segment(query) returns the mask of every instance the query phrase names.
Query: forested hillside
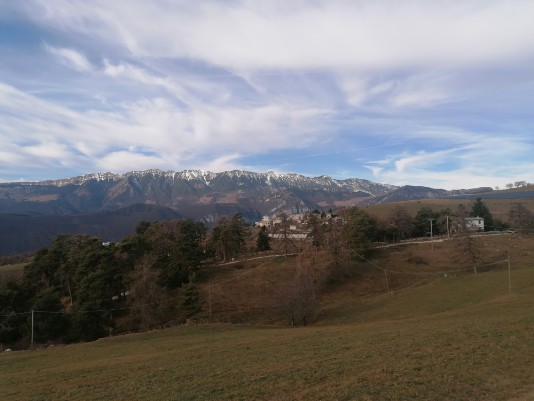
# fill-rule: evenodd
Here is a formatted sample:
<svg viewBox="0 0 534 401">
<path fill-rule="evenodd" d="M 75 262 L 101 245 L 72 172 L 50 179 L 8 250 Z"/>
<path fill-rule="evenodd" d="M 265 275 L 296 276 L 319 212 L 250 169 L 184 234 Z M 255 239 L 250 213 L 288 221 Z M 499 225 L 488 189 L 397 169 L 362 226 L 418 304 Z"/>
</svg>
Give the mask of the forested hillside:
<svg viewBox="0 0 534 401">
<path fill-rule="evenodd" d="M 247 226 L 239 214 L 219 219 L 212 230 L 208 231 L 202 222 L 179 220 L 164 222 L 141 222 L 136 228 L 136 232 L 115 242 L 104 241 L 100 238 L 83 235 L 59 235 L 50 247 L 40 249 L 25 268 L 22 280 L 9 280 L 0 287 L 0 343 L 25 346 L 31 341 L 33 316 L 35 341 L 39 343 L 85 341 L 112 334 L 144 330 L 192 321 L 215 321 L 228 318 L 232 321 L 248 322 L 247 311 L 256 309 L 253 321 L 273 322 L 305 325 L 313 322 L 314 311 L 325 291 L 349 278 L 354 279 L 354 266 L 384 247 L 415 238 L 427 237 L 426 242 L 438 236 L 455 239 L 454 249 L 445 260 L 450 265 L 460 265 L 476 274 L 486 263 L 501 262 L 506 257 L 502 250 L 495 252 L 472 237 L 473 232 L 460 223 L 468 215 L 483 217 L 489 223 L 485 228 L 490 231 L 503 224 L 493 217 L 484 202 L 479 199 L 471 205 L 471 210 L 461 207 L 454 213 L 449 209 L 434 210 L 423 205 L 413 217 L 402 205 L 393 206 L 387 215 L 377 218 L 364 209 L 354 207 L 328 214 L 316 212 L 306 214 L 304 222 L 295 223 L 290 216 L 282 215 L 270 227 L 254 228 Z M 274 259 L 264 279 L 269 285 L 249 283 L 236 289 L 232 280 L 221 275 L 228 266 L 247 268 L 254 265 L 239 261 L 250 260 L 259 263 L 275 255 L 287 256 L 296 255 L 292 263 L 281 262 L 279 273 Z M 534 228 L 533 214 L 521 204 L 515 204 L 509 211 L 508 220 L 513 228 L 527 234 Z M 421 267 L 428 263 L 425 257 L 418 255 L 401 256 L 406 263 Z M 250 303 L 260 291 L 268 298 Z"/>
</svg>

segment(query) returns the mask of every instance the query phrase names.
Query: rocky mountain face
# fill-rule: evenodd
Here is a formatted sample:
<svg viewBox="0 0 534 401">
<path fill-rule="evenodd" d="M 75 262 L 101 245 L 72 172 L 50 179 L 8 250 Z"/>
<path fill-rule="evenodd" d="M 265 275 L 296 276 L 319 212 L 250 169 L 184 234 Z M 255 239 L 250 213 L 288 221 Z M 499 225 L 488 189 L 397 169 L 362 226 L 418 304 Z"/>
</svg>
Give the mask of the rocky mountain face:
<svg viewBox="0 0 534 401">
<path fill-rule="evenodd" d="M 343 180 L 337 180 L 327 176 L 309 177 L 297 174 L 257 173 L 238 170 L 218 173 L 195 170 L 173 171 L 148 170 L 131 172 L 125 174 L 101 173 L 51 181 L 0 184 L 0 254 L 11 254 L 32 251 L 51 242 L 59 234 L 80 233 L 99 236 L 106 240 L 116 240 L 134 231 L 135 225 L 142 220 L 165 220 L 179 218 L 187 218 L 204 221 L 208 226 L 216 222 L 220 216 L 240 213 L 249 224 L 261 220 L 262 216 L 275 216 L 280 213 L 302 213 L 312 209 L 325 210 L 348 206 L 453 195 L 454 192 L 423 187 L 398 187 L 355 178 Z"/>
<path fill-rule="evenodd" d="M 221 212 L 226 212 L 228 208 L 242 212 L 247 219 L 254 220 L 263 215 L 274 215 L 283 211 L 297 213 L 312 209 L 334 208 L 341 204 L 357 203 L 363 200 L 386 194 L 397 187 L 358 179 L 336 180 L 326 176 L 311 178 L 296 174 L 258 173 L 239 171 L 216 173 L 193 170 L 179 172 L 154 170 L 120 174 L 109 173 L 94 174 L 62 180 L 27 183 L 14 183 L 0 184 L 0 210 L 4 213 L 38 214 L 45 215 L 84 214 L 116 209 L 136 204 L 151 204 L 170 208 L 187 217 L 211 221 Z"/>
<path fill-rule="evenodd" d="M 470 189 L 450 190 L 438 189 L 421 186 L 411 186 L 407 185 L 405 186 L 399 187 L 386 194 L 374 197 L 363 201 L 359 203 L 360 205 L 367 204 L 375 204 L 396 202 L 400 202 L 410 200 L 440 198 L 450 198 L 468 195 L 472 196 L 493 191 L 491 187 L 483 187 Z"/>
</svg>

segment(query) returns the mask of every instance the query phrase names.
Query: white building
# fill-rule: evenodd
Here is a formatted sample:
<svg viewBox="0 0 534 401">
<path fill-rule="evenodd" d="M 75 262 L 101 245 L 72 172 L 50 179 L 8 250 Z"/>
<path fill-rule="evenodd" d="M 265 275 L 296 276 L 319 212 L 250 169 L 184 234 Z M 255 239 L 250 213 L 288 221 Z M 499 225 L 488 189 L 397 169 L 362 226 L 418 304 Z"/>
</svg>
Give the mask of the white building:
<svg viewBox="0 0 534 401">
<path fill-rule="evenodd" d="M 261 221 L 255 223 L 256 226 L 261 227 L 269 227 L 271 224 L 271 220 L 269 216 L 263 216 Z"/>
<path fill-rule="evenodd" d="M 484 218 L 478 217 L 466 217 L 464 220 L 465 225 L 465 229 L 468 231 L 476 232 L 480 231 L 484 231 Z"/>
</svg>

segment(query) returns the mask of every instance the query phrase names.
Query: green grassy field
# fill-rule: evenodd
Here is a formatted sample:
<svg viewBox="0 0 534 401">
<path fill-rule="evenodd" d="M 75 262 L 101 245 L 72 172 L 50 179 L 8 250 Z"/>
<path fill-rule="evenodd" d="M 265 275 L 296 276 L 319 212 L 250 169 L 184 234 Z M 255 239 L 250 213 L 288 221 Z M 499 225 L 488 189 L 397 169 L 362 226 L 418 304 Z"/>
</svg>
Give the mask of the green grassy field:
<svg viewBox="0 0 534 401">
<path fill-rule="evenodd" d="M 449 208 L 452 212 L 456 212 L 459 205 L 464 205 L 469 211 L 474 200 L 470 199 L 425 199 L 423 200 L 416 200 L 400 202 L 379 204 L 367 206 L 363 208 L 370 213 L 380 218 L 388 215 L 393 207 L 398 205 L 404 207 L 414 217 L 418 210 L 423 207 L 429 207 L 435 211 Z M 534 198 L 517 198 L 515 199 L 484 199 L 484 202 L 488 207 L 494 217 L 506 222 L 508 222 L 508 213 L 515 203 L 520 203 L 530 211 L 534 211 Z"/>
<path fill-rule="evenodd" d="M 4 265 L 0 267 L 0 285 L 1 285 L 10 281 L 15 281 L 22 278 L 23 274 L 24 268 L 28 263 L 19 263 L 21 264 Z"/>
<path fill-rule="evenodd" d="M 29 263 L 21 263 L 17 264 L 13 264 L 0 266 L 0 274 L 2 274 L 6 272 L 21 272 L 25 269 L 23 268 Z"/>
<path fill-rule="evenodd" d="M 497 257 L 503 249 L 512 249 L 512 294 L 508 295 L 508 273 L 506 265 L 476 275 L 467 273 L 451 275 L 391 277 L 391 293 L 385 292 L 383 273 L 362 264 L 357 275 L 346 274 L 344 281 L 325 289 L 317 308 L 314 325 L 294 328 L 280 325 L 249 325 L 209 324 L 182 326 L 158 331 L 107 338 L 91 343 L 0 354 L 0 400 L 358 400 L 534 400 L 534 268 L 534 241 L 526 237 L 480 238 Z M 224 267 L 200 277 L 203 294 L 210 282 L 219 307 L 260 305 L 268 300 L 275 281 L 285 276 L 293 258 L 270 260 Z M 436 245 L 434 252 L 426 244 L 384 251 L 374 259 L 376 263 L 405 272 L 429 272 L 450 266 L 447 256 L 456 244 L 450 242 Z M 407 263 L 415 256 L 426 262 L 419 265 Z M 225 280 L 233 286 L 215 288 Z"/>
</svg>

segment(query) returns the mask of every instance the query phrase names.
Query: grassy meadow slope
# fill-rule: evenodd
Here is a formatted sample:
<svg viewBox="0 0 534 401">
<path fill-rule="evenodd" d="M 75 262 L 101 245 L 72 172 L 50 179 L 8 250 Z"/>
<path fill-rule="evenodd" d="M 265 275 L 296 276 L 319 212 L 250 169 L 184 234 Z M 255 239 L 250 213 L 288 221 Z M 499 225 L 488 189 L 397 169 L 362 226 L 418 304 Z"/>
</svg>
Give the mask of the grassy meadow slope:
<svg viewBox="0 0 534 401">
<path fill-rule="evenodd" d="M 529 400 L 534 398 L 533 374 L 534 362 L 534 239 L 512 235 L 477 237 L 486 262 L 500 262 L 480 269 L 475 275 L 468 263 L 452 261 L 459 244 L 452 240 L 433 244 L 406 245 L 381 250 L 368 262 L 361 261 L 327 276 L 322 255 L 316 255 L 313 263 L 317 276 L 326 279 L 315 310 L 314 324 L 307 327 L 287 327 L 283 315 L 277 315 L 267 308 L 275 305 L 279 280 L 290 280 L 299 264 L 310 263 L 311 254 L 304 260 L 297 257 L 260 259 L 204 269 L 199 275 L 204 317 L 208 318 L 208 296 L 211 302 L 214 323 L 184 326 L 146 333 L 107 338 L 91 343 L 0 354 L 0 400 L 11 400 L 351 400 Z M 506 251 L 510 251 L 512 294 L 508 293 L 508 266 L 503 257 Z M 258 325 L 232 325 L 223 322 L 241 322 L 249 319 Z M 387 285 L 382 268 L 389 269 Z"/>
<path fill-rule="evenodd" d="M 421 207 L 429 207 L 436 211 L 448 208 L 455 212 L 460 204 L 470 210 L 474 199 L 464 199 L 460 198 L 452 199 L 431 199 L 415 200 L 391 203 L 387 203 L 367 206 L 363 208 L 377 217 L 385 217 L 391 210 L 393 206 L 398 205 L 405 207 L 413 217 Z M 508 222 L 508 212 L 515 203 L 521 203 L 529 210 L 534 212 L 534 198 L 529 197 L 523 198 L 501 199 L 482 199 L 488 207 L 493 216 L 503 221 Z"/>
<path fill-rule="evenodd" d="M 29 263 L 19 263 L 15 264 L 4 265 L 0 266 L 0 286 L 10 281 L 15 281 L 21 279 L 23 275 L 24 267 Z"/>
</svg>

